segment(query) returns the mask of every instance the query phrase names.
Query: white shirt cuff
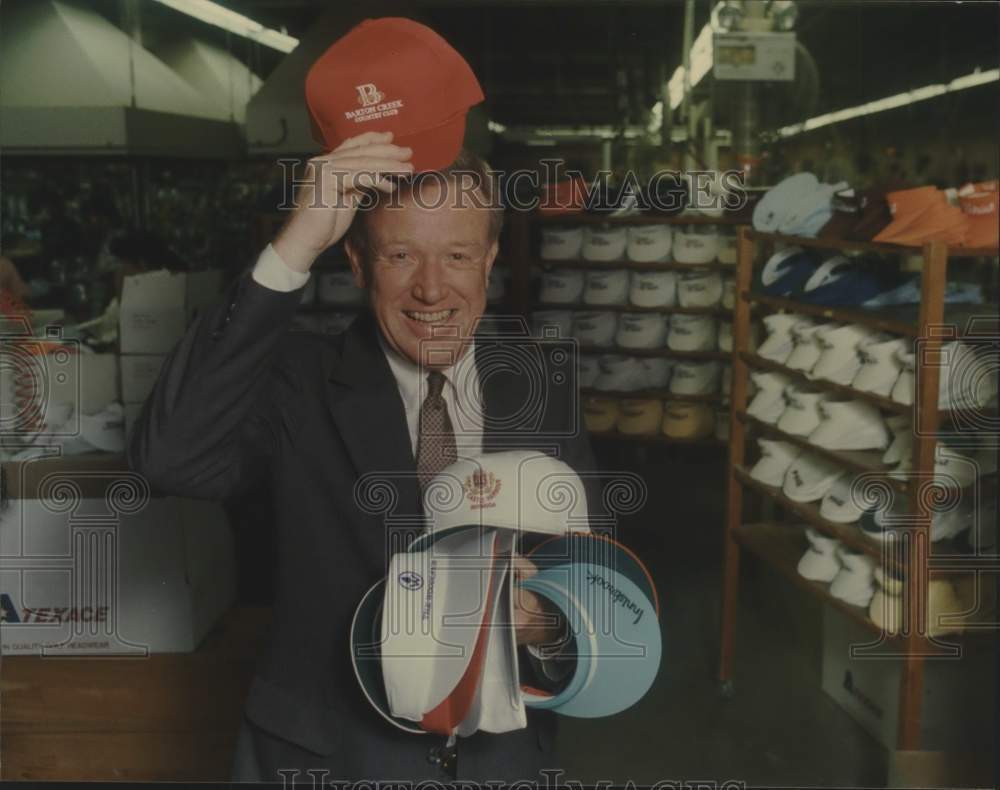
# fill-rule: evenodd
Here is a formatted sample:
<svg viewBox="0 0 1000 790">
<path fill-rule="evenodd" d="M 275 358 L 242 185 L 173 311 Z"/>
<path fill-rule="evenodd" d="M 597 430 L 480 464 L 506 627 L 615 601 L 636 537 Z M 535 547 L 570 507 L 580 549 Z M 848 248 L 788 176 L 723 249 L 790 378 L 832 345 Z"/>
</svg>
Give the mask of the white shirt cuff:
<svg viewBox="0 0 1000 790">
<path fill-rule="evenodd" d="M 252 272 L 252 278 L 259 284 L 269 289 L 281 292 L 290 292 L 302 288 L 307 282 L 309 278 L 309 273 L 304 273 L 293 270 L 286 264 L 270 243 L 259 256 Z"/>
</svg>

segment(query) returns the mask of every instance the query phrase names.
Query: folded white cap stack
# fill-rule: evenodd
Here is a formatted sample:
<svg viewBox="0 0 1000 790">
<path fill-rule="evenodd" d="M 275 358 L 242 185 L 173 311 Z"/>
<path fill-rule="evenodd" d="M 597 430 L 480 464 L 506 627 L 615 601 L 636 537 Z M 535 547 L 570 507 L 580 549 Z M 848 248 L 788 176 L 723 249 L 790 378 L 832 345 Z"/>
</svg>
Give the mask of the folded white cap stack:
<svg viewBox="0 0 1000 790">
<path fill-rule="evenodd" d="M 820 424 L 822 417 L 820 408 L 823 402 L 829 400 L 832 396 L 828 392 L 810 390 L 791 383 L 785 390 L 786 407 L 777 421 L 777 427 L 781 430 L 792 435 L 803 436 L 810 435 Z"/>
<path fill-rule="evenodd" d="M 710 315 L 676 313 L 670 316 L 667 345 L 670 349 L 678 351 L 708 351 L 715 350 L 717 342 L 717 329 L 715 319 Z"/>
<path fill-rule="evenodd" d="M 680 307 L 714 307 L 720 304 L 722 293 L 722 278 L 720 272 L 708 270 L 698 270 L 682 273 L 677 284 L 677 297 Z"/>
<path fill-rule="evenodd" d="M 824 496 L 820 506 L 820 515 L 831 522 L 844 524 L 856 522 L 861 516 L 868 503 L 864 501 L 863 492 L 854 483 L 859 477 L 846 475 L 837 479 Z"/>
<path fill-rule="evenodd" d="M 669 271 L 662 272 L 652 271 L 632 271 L 631 278 L 629 300 L 634 306 L 652 308 L 675 306 L 676 301 L 677 273 Z"/>
<path fill-rule="evenodd" d="M 788 313 L 776 313 L 765 316 L 763 320 L 766 336 L 763 342 L 757 350 L 757 354 L 766 359 L 779 363 L 784 363 L 793 350 L 792 327 L 798 324 L 808 320 L 801 315 Z"/>
<path fill-rule="evenodd" d="M 808 526 L 805 531 L 809 546 L 807 550 L 800 559 L 797 568 L 799 575 L 809 580 L 818 582 L 827 583 L 833 580 L 840 571 L 841 567 L 836 555 L 837 547 L 841 544 L 836 540 L 825 536 Z"/>
<path fill-rule="evenodd" d="M 559 268 L 550 270 L 543 273 L 539 296 L 540 302 L 554 304 L 574 304 L 580 302 L 584 288 L 584 274 L 581 270 Z"/>
<path fill-rule="evenodd" d="M 627 233 L 624 227 L 616 228 L 586 228 L 582 246 L 582 256 L 585 261 L 604 262 L 622 260 L 625 254 L 627 242 Z"/>
<path fill-rule="evenodd" d="M 667 336 L 667 318 L 664 314 L 650 313 L 624 313 L 620 315 L 615 341 L 618 347 L 636 349 L 648 349 L 663 348 Z"/>
<path fill-rule="evenodd" d="M 888 397 L 903 367 L 903 363 L 899 356 L 899 352 L 904 352 L 910 348 L 911 342 L 905 338 L 872 338 L 862 341 L 857 348 L 861 365 L 850 386 L 858 390 Z"/>
<path fill-rule="evenodd" d="M 837 556 L 841 564 L 841 569 L 833 580 L 829 591 L 832 596 L 852 605 L 867 607 L 875 592 L 874 581 L 875 559 L 865 554 L 851 550 L 844 546 L 840 546 L 837 551 Z"/>
<path fill-rule="evenodd" d="M 665 262 L 669 260 L 671 249 L 672 230 L 670 225 L 641 225 L 627 228 L 627 236 L 626 255 L 630 261 L 643 263 L 648 262 Z"/>
<path fill-rule="evenodd" d="M 751 381 L 756 389 L 756 393 L 745 410 L 747 414 L 760 420 L 771 424 L 775 423 L 786 409 L 786 403 L 784 393 L 791 381 L 789 376 L 780 372 L 764 371 L 755 371 L 750 374 Z"/>
<path fill-rule="evenodd" d="M 583 388 L 593 388 L 600 373 L 599 357 L 592 355 L 578 355 L 578 385 Z"/>
<path fill-rule="evenodd" d="M 543 228 L 540 256 L 543 260 L 574 260 L 579 258 L 581 254 L 583 241 L 583 227 L 575 228 Z"/>
<path fill-rule="evenodd" d="M 582 346 L 605 347 L 613 346 L 617 329 L 617 315 L 612 312 L 582 312 L 574 315 L 572 328 L 573 336 Z"/>
<path fill-rule="evenodd" d="M 674 234 L 673 243 L 673 257 L 677 263 L 697 265 L 710 263 L 716 260 L 718 249 L 718 236 L 714 225 L 686 225 L 677 227 Z"/>
<path fill-rule="evenodd" d="M 702 362 L 683 360 L 676 363 L 673 370 L 670 383 L 670 391 L 675 394 L 697 395 L 704 394 L 712 394 L 717 392 L 720 372 L 720 363 L 713 361 L 706 361 Z"/>
<path fill-rule="evenodd" d="M 785 442 L 763 438 L 759 438 L 757 442 L 760 449 L 760 458 L 750 471 L 750 477 L 766 485 L 777 487 L 782 485 L 786 472 L 797 457 L 801 454 L 801 450 L 795 445 Z"/>
<path fill-rule="evenodd" d="M 890 434 L 878 408 L 864 401 L 858 400 L 826 400 L 819 403 L 819 410 L 822 418 L 820 424 L 808 435 L 808 442 L 832 450 L 860 450 L 883 449 L 889 445 Z"/>
<path fill-rule="evenodd" d="M 793 325 L 791 332 L 793 344 L 793 350 L 784 363 L 788 368 L 806 372 L 812 370 L 822 351 L 816 332 L 823 331 L 836 327 L 836 324 L 818 324 L 810 320 L 804 320 Z"/>
<path fill-rule="evenodd" d="M 645 369 L 639 359 L 635 358 L 616 355 L 607 355 L 599 358 L 599 372 L 593 385 L 595 389 L 603 391 L 612 391 L 631 392 L 648 388 L 648 381 Z"/>
<path fill-rule="evenodd" d="M 861 325 L 845 325 L 817 331 L 816 336 L 822 351 L 816 363 L 808 374 L 812 377 L 848 386 L 857 374 L 861 366 L 861 360 L 857 352 L 859 344 L 882 335 Z"/>
<path fill-rule="evenodd" d="M 826 494 L 839 477 L 845 474 L 843 467 L 812 452 L 804 452 L 789 466 L 783 482 L 782 491 L 788 498 L 800 503 L 818 501 Z"/>
<path fill-rule="evenodd" d="M 604 305 L 621 306 L 627 303 L 629 292 L 629 284 L 630 276 L 628 270 L 607 270 L 603 271 L 587 271 L 582 302 L 589 305 Z"/>
</svg>

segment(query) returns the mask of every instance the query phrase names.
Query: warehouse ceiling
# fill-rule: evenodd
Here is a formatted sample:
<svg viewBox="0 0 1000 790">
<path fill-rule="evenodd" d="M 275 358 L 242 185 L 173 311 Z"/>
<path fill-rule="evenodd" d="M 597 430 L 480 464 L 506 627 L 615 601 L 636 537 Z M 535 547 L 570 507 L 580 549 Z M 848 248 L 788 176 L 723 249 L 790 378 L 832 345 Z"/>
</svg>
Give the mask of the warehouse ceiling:
<svg viewBox="0 0 1000 790">
<path fill-rule="evenodd" d="M 440 31 L 470 62 L 483 83 L 491 119 L 507 125 L 617 125 L 624 120 L 643 124 L 643 114 L 659 97 L 659 87 L 681 62 L 684 4 L 679 0 L 596 2 L 545 0 L 428 0 L 413 4 L 414 14 Z M 820 79 L 818 113 L 850 106 L 997 65 L 1000 4 L 993 2 L 894 2 L 819 0 L 800 3 L 798 35 L 817 63 Z M 143 35 L 156 39 L 197 32 L 229 48 L 264 79 L 280 60 L 281 53 L 261 48 L 185 17 L 151 0 L 142 0 Z M 340 0 L 216 0 L 264 24 L 300 38 L 320 16 L 340 6 Z M 698 0 L 695 33 L 707 22 L 711 2 Z M 97 0 L 108 15 L 120 14 L 120 0 Z"/>
</svg>

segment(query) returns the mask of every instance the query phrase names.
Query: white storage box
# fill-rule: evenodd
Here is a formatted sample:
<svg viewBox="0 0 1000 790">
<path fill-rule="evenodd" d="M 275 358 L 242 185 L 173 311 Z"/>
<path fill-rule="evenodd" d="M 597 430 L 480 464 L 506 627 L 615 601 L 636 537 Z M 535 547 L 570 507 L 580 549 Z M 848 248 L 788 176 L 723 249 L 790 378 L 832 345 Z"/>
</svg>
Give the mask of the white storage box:
<svg viewBox="0 0 1000 790">
<path fill-rule="evenodd" d="M 148 397 L 154 386 L 167 355 L 132 354 L 120 356 L 122 395 L 122 403 L 127 404 L 142 404 Z"/>
<path fill-rule="evenodd" d="M 162 270 L 124 277 L 120 316 L 120 349 L 123 354 L 167 354 L 182 336 L 187 326 L 202 308 L 212 304 L 218 296 L 222 281 L 221 272 L 214 270 L 201 272 L 177 273 Z"/>
</svg>

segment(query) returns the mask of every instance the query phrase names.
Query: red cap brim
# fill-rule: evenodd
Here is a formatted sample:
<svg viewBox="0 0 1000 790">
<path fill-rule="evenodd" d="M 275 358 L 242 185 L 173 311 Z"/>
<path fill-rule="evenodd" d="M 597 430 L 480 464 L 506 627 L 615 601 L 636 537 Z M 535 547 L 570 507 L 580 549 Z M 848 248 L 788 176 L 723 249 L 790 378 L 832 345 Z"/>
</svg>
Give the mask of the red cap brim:
<svg viewBox="0 0 1000 790">
<path fill-rule="evenodd" d="M 413 152 L 410 161 L 413 165 L 415 173 L 442 170 L 453 163 L 461 150 L 465 134 L 466 112 L 454 116 L 443 124 L 426 130 L 403 136 L 395 137 L 392 142 L 396 145 L 411 148 Z"/>
</svg>

